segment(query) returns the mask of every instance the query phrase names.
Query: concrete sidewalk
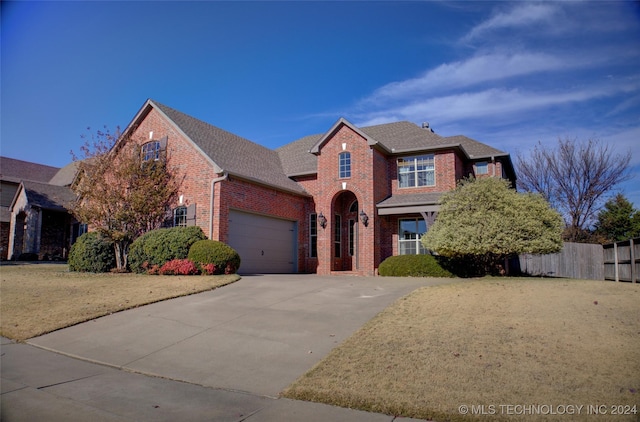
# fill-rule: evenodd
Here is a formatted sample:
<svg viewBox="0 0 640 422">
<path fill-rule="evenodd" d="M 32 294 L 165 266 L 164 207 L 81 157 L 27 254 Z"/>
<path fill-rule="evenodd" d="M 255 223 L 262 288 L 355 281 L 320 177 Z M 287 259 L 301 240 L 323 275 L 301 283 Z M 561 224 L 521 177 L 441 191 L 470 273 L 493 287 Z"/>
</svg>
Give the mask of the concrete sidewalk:
<svg viewBox="0 0 640 422">
<path fill-rule="evenodd" d="M 32 339 L 28 345 L 2 340 L 2 421 L 38 420 L 145 421 L 179 420 L 188 421 L 321 421 L 332 420 L 355 421 L 392 421 L 393 417 L 318 404 L 277 398 L 279 393 L 371 318 L 398 298 L 421 286 L 451 281 L 402 278 L 323 277 L 310 275 L 244 276 L 234 284 L 212 291 L 158 303 L 115 314 Z"/>
</svg>

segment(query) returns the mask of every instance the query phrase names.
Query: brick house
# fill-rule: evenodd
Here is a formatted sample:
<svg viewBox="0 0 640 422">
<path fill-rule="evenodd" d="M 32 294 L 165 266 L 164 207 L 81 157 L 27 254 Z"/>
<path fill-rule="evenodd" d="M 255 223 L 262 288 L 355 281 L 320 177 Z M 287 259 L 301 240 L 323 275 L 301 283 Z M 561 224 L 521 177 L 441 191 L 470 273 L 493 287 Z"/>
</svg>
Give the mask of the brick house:
<svg viewBox="0 0 640 422">
<path fill-rule="evenodd" d="M 458 180 L 466 176 L 506 178 L 515 184 L 516 177 L 509 154 L 464 136 L 443 137 L 435 133 L 425 124 L 421 127 L 409 122 L 399 122 L 359 128 L 342 118 L 324 133 L 308 136 L 274 150 L 269 149 L 149 99 L 139 111 L 124 132 L 134 139 L 142 139 L 143 160 L 158 159 L 165 152 L 184 177 L 179 201 L 172 210 L 168 225 L 198 225 L 209 238 L 226 242 L 240 252 L 242 260 L 241 273 L 262 272 L 305 272 L 322 274 L 343 273 L 374 275 L 381 261 L 392 255 L 425 252 L 420 245 L 420 237 L 436 219 L 440 194 L 455 188 Z"/>
<path fill-rule="evenodd" d="M 77 236 L 79 225 L 67 210 L 69 203 L 74 200 L 75 196 L 69 187 L 75 175 L 75 164 L 71 163 L 63 168 L 58 168 L 0 156 L 0 168 L 1 200 L 0 204 L 1 240 L 1 259 L 19 259 L 25 256 L 40 259 L 66 259 L 70 247 Z"/>
</svg>

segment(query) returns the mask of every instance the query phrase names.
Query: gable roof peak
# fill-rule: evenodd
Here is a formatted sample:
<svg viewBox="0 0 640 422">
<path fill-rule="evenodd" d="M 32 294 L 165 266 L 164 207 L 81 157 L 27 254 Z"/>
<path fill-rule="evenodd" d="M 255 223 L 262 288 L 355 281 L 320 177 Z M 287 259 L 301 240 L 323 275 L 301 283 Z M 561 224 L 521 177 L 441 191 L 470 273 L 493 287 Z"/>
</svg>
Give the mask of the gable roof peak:
<svg viewBox="0 0 640 422">
<path fill-rule="evenodd" d="M 378 144 L 378 142 L 373 138 L 356 126 L 343 117 L 340 117 L 337 121 L 312 147 L 309 152 L 313 154 L 319 154 L 320 150 L 325 143 L 343 126 L 347 126 L 348 127 L 366 140 L 368 145 L 371 146 Z"/>
</svg>

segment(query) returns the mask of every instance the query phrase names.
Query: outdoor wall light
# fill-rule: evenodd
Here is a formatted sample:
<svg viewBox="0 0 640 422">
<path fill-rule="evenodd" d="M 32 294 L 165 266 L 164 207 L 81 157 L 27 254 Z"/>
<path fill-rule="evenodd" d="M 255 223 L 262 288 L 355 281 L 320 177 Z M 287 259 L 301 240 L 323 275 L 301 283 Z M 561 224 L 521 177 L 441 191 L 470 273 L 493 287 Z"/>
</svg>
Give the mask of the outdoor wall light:
<svg viewBox="0 0 640 422">
<path fill-rule="evenodd" d="M 368 226 L 368 222 L 369 218 L 366 213 L 362 210 L 361 211 L 359 215 L 359 216 L 362 222 L 365 227 Z"/>
<path fill-rule="evenodd" d="M 324 213 L 320 212 L 317 218 L 318 222 L 323 229 L 326 228 L 327 223 L 327 219 L 326 218 L 323 214 Z"/>
</svg>

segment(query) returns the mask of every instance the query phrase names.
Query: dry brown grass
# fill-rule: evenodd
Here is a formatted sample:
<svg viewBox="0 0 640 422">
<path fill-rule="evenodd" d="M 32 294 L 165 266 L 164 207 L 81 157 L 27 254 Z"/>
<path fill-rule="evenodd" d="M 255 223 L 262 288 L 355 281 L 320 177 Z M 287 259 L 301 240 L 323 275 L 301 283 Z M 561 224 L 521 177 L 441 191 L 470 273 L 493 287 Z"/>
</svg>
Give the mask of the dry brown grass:
<svg viewBox="0 0 640 422">
<path fill-rule="evenodd" d="M 233 282 L 239 279 L 238 275 L 218 276 L 153 276 L 137 274 L 96 274 L 69 272 L 67 265 L 57 264 L 0 265 L 0 335 L 19 341 L 112 313 L 167 299 L 191 294 L 213 289 Z"/>
<path fill-rule="evenodd" d="M 493 278 L 423 288 L 400 300 L 377 316 L 283 393 L 285 397 L 326 403 L 395 415 L 438 420 L 562 420 L 640 420 L 639 415 L 613 416 L 611 405 L 636 405 L 636 412 L 640 414 L 640 285 L 636 284 L 558 279 L 497 279 Z M 605 406 L 606 415 L 588 415 L 595 410 L 588 405 Z M 468 415 L 461 414 L 461 405 L 468 405 Z M 583 406 L 563 409 L 563 405 Z M 540 406 L 524 408 L 515 405 Z M 554 414 L 569 411 L 575 414 Z"/>
</svg>

